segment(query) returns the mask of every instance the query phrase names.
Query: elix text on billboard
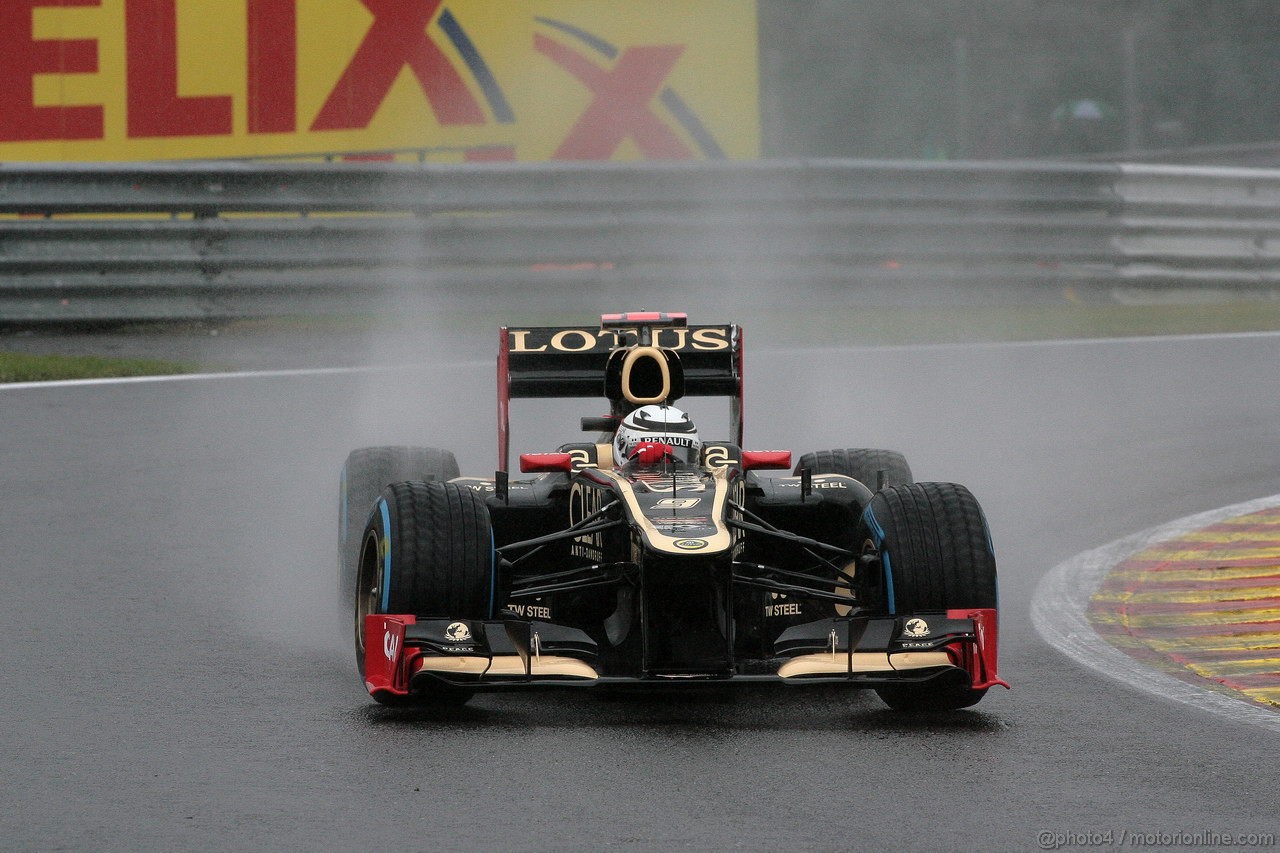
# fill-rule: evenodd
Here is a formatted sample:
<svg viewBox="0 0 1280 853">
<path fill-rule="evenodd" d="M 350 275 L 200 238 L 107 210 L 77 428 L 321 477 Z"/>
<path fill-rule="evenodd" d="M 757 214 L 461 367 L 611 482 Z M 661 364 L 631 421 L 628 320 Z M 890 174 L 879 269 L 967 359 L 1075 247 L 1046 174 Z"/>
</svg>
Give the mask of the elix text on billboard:
<svg viewBox="0 0 1280 853">
<path fill-rule="evenodd" d="M 668 0 L 662 3 L 621 3 L 611 0 L 161 0 L 1 0 L 0 5 L 0 160 L 119 160 L 408 152 L 430 160 L 549 160 L 748 158 L 757 156 L 759 131 L 755 3 L 750 0 Z"/>
</svg>

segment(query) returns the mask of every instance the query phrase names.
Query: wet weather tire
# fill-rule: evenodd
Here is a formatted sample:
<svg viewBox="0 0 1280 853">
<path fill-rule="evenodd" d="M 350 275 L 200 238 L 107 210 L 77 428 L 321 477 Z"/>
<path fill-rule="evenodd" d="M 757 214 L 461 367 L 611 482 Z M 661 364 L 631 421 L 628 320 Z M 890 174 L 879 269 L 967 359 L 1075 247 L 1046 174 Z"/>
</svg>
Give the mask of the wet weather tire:
<svg viewBox="0 0 1280 853">
<path fill-rule="evenodd" d="M 884 471 L 884 484 L 889 485 L 911 483 L 913 479 L 911 470 L 903 454 L 896 451 L 876 449 L 852 448 L 850 449 L 818 451 L 804 454 L 795 466 L 794 475 L 799 475 L 802 469 L 807 468 L 814 474 L 842 474 L 858 480 L 874 492 L 878 488 L 879 472 Z"/>
<path fill-rule="evenodd" d="M 950 483 L 916 483 L 889 486 L 877 493 L 863 514 L 859 529 L 867 550 L 878 553 L 881 573 L 879 594 L 887 611 L 892 614 L 997 607 L 997 585 L 996 566 L 985 517 L 976 499 L 966 487 Z M 952 710 L 976 704 L 987 691 L 972 689 L 967 683 L 935 682 L 877 687 L 877 693 L 892 709 L 922 711 Z"/>
<path fill-rule="evenodd" d="M 414 480 L 443 482 L 460 476 L 459 468 L 453 453 L 434 448 L 395 446 L 360 448 L 350 453 L 343 467 L 340 482 L 339 513 L 339 601 L 345 614 L 355 591 L 362 531 L 375 501 L 385 486 L 391 483 Z"/>
<path fill-rule="evenodd" d="M 483 499 L 471 490 L 458 484 L 416 481 L 390 484 L 382 492 L 367 522 L 362 540 L 355 596 L 355 646 L 358 666 L 363 674 L 365 646 L 364 629 L 365 616 L 372 613 L 410 614 L 420 617 L 448 617 L 460 619 L 487 619 L 493 614 L 495 565 L 491 520 Z M 466 691 L 440 690 L 441 698 L 457 699 Z"/>
</svg>

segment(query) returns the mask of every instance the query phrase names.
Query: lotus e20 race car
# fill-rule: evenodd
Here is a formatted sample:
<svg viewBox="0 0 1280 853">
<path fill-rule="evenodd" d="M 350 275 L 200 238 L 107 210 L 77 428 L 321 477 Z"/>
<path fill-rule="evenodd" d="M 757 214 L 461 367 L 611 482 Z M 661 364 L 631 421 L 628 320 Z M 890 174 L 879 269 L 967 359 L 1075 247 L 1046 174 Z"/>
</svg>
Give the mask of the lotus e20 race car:
<svg viewBox="0 0 1280 853">
<path fill-rule="evenodd" d="M 499 468 L 491 478 L 463 477 L 452 452 L 428 447 L 374 447 L 352 451 L 341 474 L 340 585 L 343 600 L 353 603 L 356 662 L 373 699 L 388 705 L 462 701 L 479 691 L 558 687 L 686 685 L 704 683 L 836 684 L 873 689 L 895 710 L 950 710 L 972 705 L 1001 680 L 997 674 L 997 577 L 986 519 L 969 489 L 953 483 L 916 483 L 902 454 L 877 448 L 807 452 L 792 468 L 790 451 L 746 451 L 743 444 L 743 329 L 735 325 L 690 326 L 682 313 L 605 314 L 599 328 L 501 328 L 497 366 Z M 602 398 L 609 413 L 581 418 L 581 428 L 595 438 L 519 457 L 520 478 L 508 476 L 510 400 L 518 398 Z M 730 427 L 720 440 L 706 440 L 676 403 L 686 396 L 728 397 Z"/>
</svg>

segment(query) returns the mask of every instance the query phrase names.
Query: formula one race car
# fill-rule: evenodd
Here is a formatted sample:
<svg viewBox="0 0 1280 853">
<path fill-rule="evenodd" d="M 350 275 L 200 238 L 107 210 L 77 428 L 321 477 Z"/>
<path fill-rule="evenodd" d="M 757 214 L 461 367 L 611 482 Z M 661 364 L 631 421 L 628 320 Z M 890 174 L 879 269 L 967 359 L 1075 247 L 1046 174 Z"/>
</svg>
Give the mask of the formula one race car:
<svg viewBox="0 0 1280 853">
<path fill-rule="evenodd" d="M 433 448 L 381 447 L 353 451 L 342 472 L 339 586 L 353 606 L 357 662 L 372 698 L 388 705 L 464 700 L 477 691 L 556 687 L 686 685 L 700 683 L 837 683 L 874 690 L 894 709 L 954 709 L 972 705 L 998 683 L 996 565 L 983 511 L 967 488 L 952 483 L 916 483 L 902 454 L 867 448 L 804 454 L 789 475 L 761 475 L 761 471 L 791 469 L 791 453 L 743 450 L 743 330 L 735 325 L 689 326 L 683 314 L 634 313 L 603 316 L 600 328 L 502 328 L 498 358 L 499 468 L 492 478 L 461 477 L 453 453 Z M 604 397 L 609 414 L 580 420 L 593 439 L 518 457 L 523 479 L 508 477 L 511 399 Z M 677 402 L 687 395 L 729 397 L 729 428 L 723 440 L 705 440 Z"/>
</svg>

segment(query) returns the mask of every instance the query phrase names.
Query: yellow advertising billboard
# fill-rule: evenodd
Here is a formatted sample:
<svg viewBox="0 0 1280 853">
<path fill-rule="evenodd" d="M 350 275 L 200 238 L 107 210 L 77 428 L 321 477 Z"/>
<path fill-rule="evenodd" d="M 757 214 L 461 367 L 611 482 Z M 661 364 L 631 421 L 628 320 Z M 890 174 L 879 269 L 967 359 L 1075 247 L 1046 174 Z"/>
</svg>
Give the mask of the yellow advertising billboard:
<svg viewBox="0 0 1280 853">
<path fill-rule="evenodd" d="M 344 153 L 378 157 L 399 151 L 433 161 L 664 159 L 740 159 L 758 156 L 759 136 L 756 12 L 754 0 L 664 0 L 658 3 L 605 0 L 17 0 L 0 0 L 0 161 L 76 161 L 264 157 L 311 157 Z"/>
</svg>

